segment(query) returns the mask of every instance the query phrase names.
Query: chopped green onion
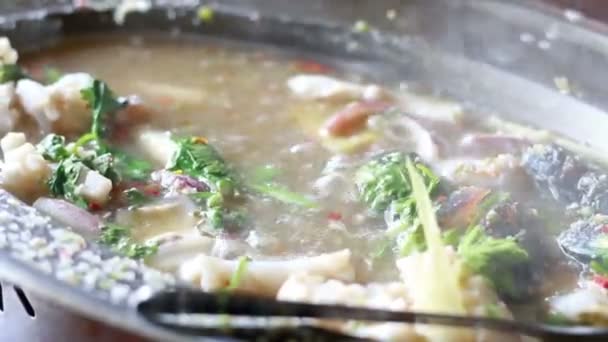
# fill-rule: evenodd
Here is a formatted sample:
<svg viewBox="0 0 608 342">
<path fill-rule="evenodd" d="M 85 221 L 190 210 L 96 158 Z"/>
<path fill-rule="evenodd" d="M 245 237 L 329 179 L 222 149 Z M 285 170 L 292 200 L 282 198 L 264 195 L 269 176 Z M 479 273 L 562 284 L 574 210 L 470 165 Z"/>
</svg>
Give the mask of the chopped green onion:
<svg viewBox="0 0 608 342">
<path fill-rule="evenodd" d="M 262 194 L 275 199 L 282 202 L 308 208 L 315 208 L 318 206 L 317 203 L 303 195 L 291 191 L 284 186 L 274 183 L 263 183 L 261 184 L 250 184 L 249 186 L 254 190 Z"/>
<path fill-rule="evenodd" d="M 358 33 L 362 33 L 367 32 L 370 30 L 370 26 L 369 25 L 366 21 L 362 20 L 357 20 L 359 21 L 356 21 L 353 27 L 353 30 Z"/>
<path fill-rule="evenodd" d="M 235 290 L 240 286 L 247 271 L 247 268 L 250 261 L 250 258 L 246 256 L 241 256 L 238 260 L 237 268 L 232 275 L 228 285 L 227 290 Z"/>
<path fill-rule="evenodd" d="M 200 6 L 197 13 L 199 19 L 203 22 L 208 24 L 214 21 L 214 10 L 211 8 L 207 6 Z"/>
</svg>

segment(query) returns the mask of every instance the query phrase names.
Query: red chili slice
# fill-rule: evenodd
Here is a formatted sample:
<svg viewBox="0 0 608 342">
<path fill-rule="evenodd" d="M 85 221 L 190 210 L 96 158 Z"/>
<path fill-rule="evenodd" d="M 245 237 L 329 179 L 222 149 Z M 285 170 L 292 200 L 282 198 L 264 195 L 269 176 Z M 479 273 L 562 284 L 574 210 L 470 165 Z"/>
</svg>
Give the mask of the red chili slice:
<svg viewBox="0 0 608 342">
<path fill-rule="evenodd" d="M 594 275 L 593 277 L 593 281 L 600 286 L 605 289 L 608 289 L 608 277 L 599 275 Z"/>
<path fill-rule="evenodd" d="M 298 70 L 304 72 L 308 73 L 325 74 L 329 73 L 333 71 L 329 66 L 310 60 L 300 60 L 295 63 L 295 64 Z"/>
<path fill-rule="evenodd" d="M 103 207 L 102 205 L 96 202 L 90 202 L 88 205 L 88 209 L 91 211 L 97 211 L 102 209 Z"/>
<path fill-rule="evenodd" d="M 342 220 L 342 214 L 338 212 L 332 211 L 328 213 L 327 218 L 330 220 L 334 221 L 338 221 Z"/>
</svg>

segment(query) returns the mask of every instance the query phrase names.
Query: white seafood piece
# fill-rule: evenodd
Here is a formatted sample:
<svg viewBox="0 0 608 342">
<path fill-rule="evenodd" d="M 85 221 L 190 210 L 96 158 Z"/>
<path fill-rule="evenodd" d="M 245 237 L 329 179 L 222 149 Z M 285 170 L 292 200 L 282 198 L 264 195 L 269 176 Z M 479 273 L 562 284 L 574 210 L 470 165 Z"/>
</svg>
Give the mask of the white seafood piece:
<svg viewBox="0 0 608 342">
<path fill-rule="evenodd" d="M 26 136 L 22 133 L 9 132 L 0 142 L 4 156 L 4 161 L 0 175 L 2 187 L 19 197 L 19 198 L 29 200 L 40 196 L 46 193 L 47 189 L 46 182 L 51 173 L 51 169 L 48 163 L 31 143 L 26 142 Z"/>
<path fill-rule="evenodd" d="M 15 86 L 13 82 L 8 83 L 0 84 L 0 133 L 6 133 L 12 130 L 15 126 L 19 118 L 20 113 L 15 109 L 13 105 L 15 94 Z"/>
<path fill-rule="evenodd" d="M 415 152 L 425 161 L 429 162 L 437 159 L 439 152 L 438 148 L 429 131 L 417 122 L 405 116 L 401 116 L 397 121 L 409 132 L 411 139 L 415 145 Z"/>
<path fill-rule="evenodd" d="M 132 209 L 121 209 L 117 211 L 116 216 L 117 223 L 123 225 L 133 227 L 132 234 L 135 239 L 140 240 L 147 240 L 158 236 L 164 232 L 171 231 L 182 234 L 186 234 L 193 231 L 199 219 L 192 214 L 198 207 L 186 196 L 176 196 L 162 199 L 147 205 Z"/>
<path fill-rule="evenodd" d="M 63 76 L 53 84 L 47 86 L 49 97 L 49 104 L 46 110 L 47 117 L 54 122 L 53 127 L 54 130 L 65 134 L 79 134 L 87 130 L 90 126 L 92 116 L 91 112 L 81 94 L 82 90 L 91 86 L 94 80 L 92 76 L 86 73 L 72 73 Z"/>
<path fill-rule="evenodd" d="M 397 97 L 399 101 L 400 107 L 404 109 L 408 114 L 421 119 L 426 119 L 434 121 L 443 122 L 450 124 L 457 124 L 461 123 L 464 117 L 464 111 L 462 106 L 457 103 L 438 99 L 430 97 L 417 95 L 409 92 L 402 93 L 398 93 Z"/>
<path fill-rule="evenodd" d="M 144 130 L 138 134 L 137 143 L 139 149 L 145 153 L 147 157 L 159 165 L 164 166 L 168 164 L 177 149 L 177 145 L 171 138 L 171 133 L 167 131 L 148 130 Z"/>
<path fill-rule="evenodd" d="M 570 293 L 553 297 L 549 301 L 550 306 L 553 311 L 560 314 L 573 321 L 587 324 L 608 326 L 608 290 L 593 282 L 587 280 L 581 288 L 577 289 Z"/>
<path fill-rule="evenodd" d="M 90 203 L 96 203 L 102 205 L 106 203 L 109 199 L 112 188 L 112 181 L 99 173 L 98 171 L 93 170 L 89 170 L 82 175 L 81 174 L 82 181 L 80 181 L 76 188 L 76 193 L 86 199 Z"/>
<path fill-rule="evenodd" d="M 472 274 L 463 268 L 459 284 L 463 300 L 463 305 L 467 314 L 474 316 L 494 316 L 511 319 L 512 316 L 505 304 L 501 302 L 494 290 L 482 276 Z M 432 261 L 433 255 L 427 251 L 422 253 L 416 253 L 400 259 L 396 262 L 400 275 L 406 286 L 408 292 L 412 299 L 411 310 L 426 310 L 420 307 L 420 303 L 415 299 L 422 293 L 426 293 L 428 285 L 418 281 L 420 273 L 427 265 L 432 265 Z M 458 334 L 459 340 L 482 341 L 520 341 L 516 336 L 479 329 L 468 333 L 461 331 Z M 430 338 L 435 335 L 432 331 L 433 327 L 423 326 L 417 326 L 416 329 L 419 333 Z M 446 247 L 453 263 L 459 258 L 452 247 Z M 491 313 L 487 308 L 492 307 Z"/>
<path fill-rule="evenodd" d="M 44 132 L 51 132 L 51 124 L 52 120 L 46 115 L 46 109 L 49 104 L 49 95 L 45 86 L 35 81 L 27 79 L 23 79 L 17 82 L 15 91 L 17 98 L 26 114 L 32 116 L 37 123 L 40 129 Z"/>
<path fill-rule="evenodd" d="M 25 112 L 36 120 L 41 129 L 46 132 L 53 131 L 62 134 L 79 134 L 85 131 L 90 126 L 91 120 L 91 114 L 86 102 L 82 98 L 80 91 L 92 85 L 93 79 L 89 74 L 83 73 L 66 74 L 53 84 L 46 86 L 34 81 L 26 79 L 18 81 L 16 89 L 16 94 Z"/>
<path fill-rule="evenodd" d="M 0 65 L 7 64 L 13 64 L 17 63 L 18 58 L 18 54 L 16 50 L 12 48 L 10 41 L 7 37 L 0 37 Z"/>
<path fill-rule="evenodd" d="M 133 83 L 142 95 L 155 98 L 164 97 L 169 97 L 176 102 L 186 105 L 199 105 L 205 102 L 206 96 L 205 90 L 199 88 L 167 83 L 161 83 L 149 81 L 139 80 Z"/>
<path fill-rule="evenodd" d="M 383 99 L 390 97 L 388 93 L 380 87 L 376 85 L 361 85 L 354 83 L 344 81 L 327 76 L 312 74 L 302 74 L 291 77 L 286 84 L 293 94 L 303 99 L 312 100 L 328 99 L 329 100 L 364 100 L 371 101 Z"/>
<path fill-rule="evenodd" d="M 214 244 L 214 239 L 210 237 L 200 235 L 196 231 L 189 234 L 167 233 L 157 236 L 149 240 L 159 243 L 158 252 L 147 259 L 146 263 L 155 268 L 168 272 L 174 272 L 179 268 L 182 263 L 195 257 L 200 254 L 210 254 Z"/>
<path fill-rule="evenodd" d="M 354 280 L 354 270 L 350 260 L 351 253 L 348 249 L 336 252 L 312 257 L 305 257 L 288 260 L 255 260 L 248 263 L 240 283 L 237 288 L 241 290 L 267 296 L 275 296 L 281 286 L 292 273 L 304 272 L 349 281 Z M 232 275 L 237 269 L 239 262 L 235 260 L 225 260 L 204 255 L 200 255 L 186 262 L 181 266 L 178 274 L 181 279 L 200 287 L 203 291 L 215 291 L 226 287 Z"/>
<path fill-rule="evenodd" d="M 316 304 L 332 304 L 400 311 L 406 311 L 411 304 L 405 284 L 401 282 L 379 283 L 371 283 L 366 285 L 354 284 L 348 284 L 341 281 L 307 273 L 299 273 L 291 276 L 281 287 L 277 295 L 277 299 L 286 301 L 305 302 Z M 391 323 L 367 324 L 343 321 L 324 320 L 317 323 L 322 326 L 344 333 L 377 340 L 400 340 L 415 341 L 421 339 L 411 325 Z"/>
</svg>

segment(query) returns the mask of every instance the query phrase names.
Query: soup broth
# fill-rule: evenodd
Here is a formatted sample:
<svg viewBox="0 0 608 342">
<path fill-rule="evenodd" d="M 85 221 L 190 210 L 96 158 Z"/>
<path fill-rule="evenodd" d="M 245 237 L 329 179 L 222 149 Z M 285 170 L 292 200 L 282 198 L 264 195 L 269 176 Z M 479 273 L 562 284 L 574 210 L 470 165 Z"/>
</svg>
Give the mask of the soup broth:
<svg viewBox="0 0 608 342">
<path fill-rule="evenodd" d="M 467 306 L 467 314 L 487 315 L 478 308 L 499 305 L 494 314 L 510 318 L 509 308 L 520 318 L 548 319 L 555 311 L 574 323 L 588 308 L 563 309 L 569 292 L 587 291 L 586 282 L 603 298 L 606 284 L 597 240 L 603 216 L 601 189 L 603 171 L 594 162 L 563 147 L 555 140 L 538 140 L 508 128 L 515 124 L 495 125 L 501 120 L 475 117 L 457 103 L 407 91 L 395 84 L 372 84 L 369 75 L 360 75 L 334 60 L 329 64 L 272 48 L 189 38 L 146 35 L 73 38 L 41 53 L 23 56 L 18 62 L 35 79 L 47 79 L 51 100 L 58 83 L 72 73 L 86 73 L 110 87 L 115 95 L 137 95 L 117 103 L 102 129 L 83 139 L 88 130 L 69 129 L 50 119 L 52 130 L 77 143 L 66 148 L 81 159 L 88 148 L 110 153 L 116 165 L 120 152 L 149 164 L 153 172 L 145 177 L 113 176 L 83 161 L 88 170 L 75 181 L 75 191 L 57 182 L 58 169 L 69 165 L 39 145 L 38 150 L 51 166 L 44 179 L 52 188 L 26 192 L 4 185 L 22 198 L 32 201 L 43 195 L 65 200 L 83 207 L 106 224 L 95 237 L 121 253 L 142 258 L 147 264 L 175 274 L 182 280 L 211 292 L 226 286 L 282 299 L 347 304 L 355 283 L 364 298 L 375 292 L 393 302 L 394 288 L 416 281 L 404 275 L 430 267 L 428 261 L 410 259 L 425 256 L 427 228 L 418 215 L 406 164 L 411 159 L 425 180 L 450 258 L 462 259 L 468 270 L 482 276 L 483 298 L 474 313 Z M 17 109 L 23 113 L 12 130 L 28 132 L 28 140 L 36 143 L 50 132 L 29 109 L 27 85 L 16 79 Z M 97 201 L 97 184 L 92 172 L 111 180 L 111 191 Z M 400 309 L 421 309 L 414 294 L 408 292 Z M 294 284 L 306 287 L 313 298 L 292 294 Z M 246 268 L 243 284 L 230 284 L 230 277 Z M 585 235 L 589 243 L 582 245 L 566 232 Z M 322 286 L 327 279 L 340 282 L 332 291 Z M 212 154 L 213 166 L 196 159 Z M 364 336 L 361 330 L 342 327 L 342 331 Z M 92 88 L 95 95 L 103 97 L 106 88 Z M 95 102 L 89 101 L 87 109 L 95 111 Z M 321 280 L 310 280 L 304 276 L 322 276 Z M 7 151 L 4 144 L 5 165 L 9 164 Z M 448 276 L 436 273 L 437 282 Z M 86 192 L 90 174 L 92 189 Z"/>
</svg>

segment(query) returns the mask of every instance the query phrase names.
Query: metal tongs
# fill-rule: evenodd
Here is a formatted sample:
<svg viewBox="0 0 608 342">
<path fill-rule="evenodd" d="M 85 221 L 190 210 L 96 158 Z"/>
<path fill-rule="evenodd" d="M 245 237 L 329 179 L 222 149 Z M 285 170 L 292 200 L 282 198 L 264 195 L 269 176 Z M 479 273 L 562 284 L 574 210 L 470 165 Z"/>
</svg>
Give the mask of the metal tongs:
<svg viewBox="0 0 608 342">
<path fill-rule="evenodd" d="M 185 288 L 160 293 L 140 303 L 137 309 L 143 317 L 153 323 L 185 333 L 204 336 L 218 330 L 217 325 L 214 329 L 201 324 L 202 320 L 190 319 L 201 315 L 219 315 L 225 319 L 225 330 L 241 333 L 249 332 L 248 336 L 260 336 L 273 330 L 266 326 L 244 328 L 234 324 L 231 318 L 245 316 L 252 319 L 289 318 L 298 319 L 305 323 L 311 319 L 333 319 L 375 322 L 391 322 L 449 326 L 454 327 L 481 328 L 537 338 L 549 341 L 608 341 L 608 328 L 581 326 L 560 326 L 483 317 L 459 316 L 429 313 L 370 309 L 338 305 L 323 305 L 282 301 L 230 292 L 207 293 Z M 322 329 L 309 325 L 301 324 L 291 328 L 301 333 L 317 333 Z M 284 333 L 287 328 L 283 326 L 276 330 Z M 325 335 L 333 333 L 324 330 Z"/>
</svg>

